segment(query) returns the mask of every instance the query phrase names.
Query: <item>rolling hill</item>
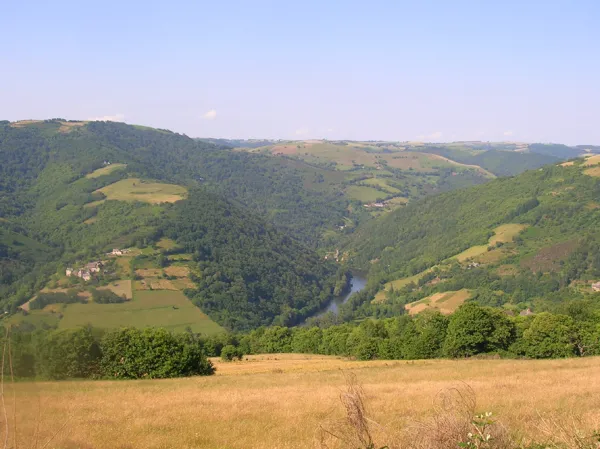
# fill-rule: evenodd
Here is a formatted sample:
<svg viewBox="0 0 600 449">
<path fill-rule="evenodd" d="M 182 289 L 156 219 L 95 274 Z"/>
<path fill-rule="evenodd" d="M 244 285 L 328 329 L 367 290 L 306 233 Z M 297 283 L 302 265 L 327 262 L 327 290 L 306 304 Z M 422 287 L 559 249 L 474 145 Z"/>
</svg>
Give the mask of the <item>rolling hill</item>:
<svg viewBox="0 0 600 449">
<path fill-rule="evenodd" d="M 347 258 L 355 268 L 369 270 L 370 292 L 349 305 L 357 310 L 363 307 L 362 313 L 374 313 L 374 308 L 391 311 L 394 304 L 402 305 L 420 301 L 434 294 L 469 289 L 471 298 L 487 305 L 513 307 L 518 311 L 529 307 L 544 310 L 569 299 L 590 297 L 598 302 L 600 296 L 592 292 L 591 283 L 600 281 L 600 179 L 598 175 L 598 155 L 577 161 L 547 166 L 510 178 L 499 178 L 486 184 L 426 198 L 361 227 L 349 238 L 344 249 Z M 364 306 L 374 295 L 376 299 L 371 307 Z"/>
<path fill-rule="evenodd" d="M 65 294 L 80 304 L 64 304 L 30 312 L 28 320 L 53 326 L 82 320 L 74 316 L 92 312 L 89 286 L 102 287 L 132 279 L 133 287 L 129 289 L 136 310 L 155 306 L 176 311 L 183 305 L 172 298 L 184 291 L 214 320 L 234 330 L 271 324 L 293 324 L 314 312 L 330 300 L 338 280 L 336 266 L 321 259 L 313 249 L 323 229 L 332 226 L 346 215 L 347 203 L 323 182 L 313 189 L 308 186 L 320 171 L 293 161 L 279 161 L 263 156 L 236 152 L 170 132 L 108 122 L 69 122 L 58 119 L 23 123 L 0 122 L 0 148 L 1 164 L 0 208 L 1 307 L 13 312 L 45 288 L 45 302 L 57 301 Z M 79 267 L 96 260 L 106 262 L 102 275 L 93 276 L 89 282 L 65 276 L 65 267 Z M 146 319 L 130 310 L 133 324 L 186 327 L 180 316 L 157 322 L 151 316 Z M 170 292 L 171 299 L 147 299 L 146 289 Z M 105 254 L 115 248 L 131 248 L 126 258 L 107 258 Z M 93 305 L 117 313 L 123 303 Z M 180 279 L 172 268 L 187 270 Z M 190 321 L 192 328 L 201 322 Z"/>
</svg>

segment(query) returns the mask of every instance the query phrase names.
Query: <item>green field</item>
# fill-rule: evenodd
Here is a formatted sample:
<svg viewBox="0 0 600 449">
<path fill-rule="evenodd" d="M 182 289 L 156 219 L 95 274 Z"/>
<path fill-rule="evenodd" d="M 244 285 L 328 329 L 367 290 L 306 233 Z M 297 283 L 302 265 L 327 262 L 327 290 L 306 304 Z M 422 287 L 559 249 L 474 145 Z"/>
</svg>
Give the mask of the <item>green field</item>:
<svg viewBox="0 0 600 449">
<path fill-rule="evenodd" d="M 163 327 L 176 332 L 184 331 L 189 327 L 195 332 L 211 335 L 221 332 L 223 329 L 209 318 L 179 291 L 158 290 L 154 291 L 148 290 L 144 291 L 134 291 L 134 300 L 119 304 L 74 304 L 66 305 L 63 310 L 63 317 L 59 323 L 59 328 L 72 328 L 89 324 L 99 328 L 140 327 Z"/>
<path fill-rule="evenodd" d="M 101 176 L 107 175 L 119 169 L 123 169 L 128 165 L 126 164 L 114 163 L 116 164 L 111 164 L 98 169 L 86 175 L 86 178 L 90 179 L 91 178 L 97 178 Z"/>
<path fill-rule="evenodd" d="M 187 189 L 181 186 L 169 184 L 149 182 L 143 181 L 137 178 L 128 178 L 109 185 L 97 191 L 104 193 L 108 200 L 135 201 L 145 202 L 154 204 L 168 202 L 175 202 L 184 199 L 187 194 Z"/>
<path fill-rule="evenodd" d="M 400 193 L 400 190 L 394 187 L 389 185 L 387 180 L 383 178 L 372 178 L 361 181 L 362 184 L 364 184 L 372 186 L 377 186 L 383 189 L 389 193 L 394 194 Z"/>
<path fill-rule="evenodd" d="M 346 190 L 346 194 L 352 199 L 357 200 L 363 202 L 372 202 L 379 198 L 383 198 L 387 196 L 385 193 L 375 189 L 371 187 L 363 186 L 349 186 Z"/>
</svg>

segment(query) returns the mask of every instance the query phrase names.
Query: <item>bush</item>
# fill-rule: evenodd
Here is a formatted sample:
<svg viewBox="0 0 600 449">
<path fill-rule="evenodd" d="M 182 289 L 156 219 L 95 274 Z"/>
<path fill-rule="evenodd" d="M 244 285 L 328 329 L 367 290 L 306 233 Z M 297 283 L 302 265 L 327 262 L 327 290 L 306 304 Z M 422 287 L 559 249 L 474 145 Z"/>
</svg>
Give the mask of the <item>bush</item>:
<svg viewBox="0 0 600 449">
<path fill-rule="evenodd" d="M 54 331 L 40 335 L 38 339 L 35 369 L 38 376 L 50 379 L 86 378 L 95 376 L 99 374 L 99 365 L 101 354 L 101 350 L 90 329 L 86 328 L 72 330 L 62 330 Z"/>
<path fill-rule="evenodd" d="M 243 356 L 243 352 L 238 348 L 233 345 L 227 345 L 222 348 L 221 353 L 221 359 L 224 361 L 232 361 L 235 359 L 241 360 Z"/>
<path fill-rule="evenodd" d="M 156 329 L 150 328 L 142 330 L 131 328 L 127 328 L 107 334 L 103 339 L 101 344 L 103 353 L 101 362 L 102 374 L 106 377 L 124 379 L 155 378 L 167 378 L 197 375 L 210 375 L 214 373 L 214 368 L 212 364 L 206 357 L 199 342 L 195 341 L 188 335 L 175 335 L 164 329 Z"/>
</svg>

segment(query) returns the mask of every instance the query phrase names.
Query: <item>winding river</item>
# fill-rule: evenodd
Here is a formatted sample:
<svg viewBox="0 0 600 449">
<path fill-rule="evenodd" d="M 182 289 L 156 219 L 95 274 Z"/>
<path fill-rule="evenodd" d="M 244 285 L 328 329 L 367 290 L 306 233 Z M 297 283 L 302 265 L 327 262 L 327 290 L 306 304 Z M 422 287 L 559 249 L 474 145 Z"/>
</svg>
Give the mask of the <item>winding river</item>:
<svg viewBox="0 0 600 449">
<path fill-rule="evenodd" d="M 362 290 L 366 286 L 367 280 L 366 278 L 358 274 L 354 274 L 351 280 L 350 291 L 346 294 L 342 296 L 338 297 L 331 301 L 327 307 L 322 311 L 316 315 L 317 317 L 322 316 L 330 312 L 337 314 L 339 309 L 340 305 L 348 301 L 348 300 L 353 294 Z"/>
</svg>

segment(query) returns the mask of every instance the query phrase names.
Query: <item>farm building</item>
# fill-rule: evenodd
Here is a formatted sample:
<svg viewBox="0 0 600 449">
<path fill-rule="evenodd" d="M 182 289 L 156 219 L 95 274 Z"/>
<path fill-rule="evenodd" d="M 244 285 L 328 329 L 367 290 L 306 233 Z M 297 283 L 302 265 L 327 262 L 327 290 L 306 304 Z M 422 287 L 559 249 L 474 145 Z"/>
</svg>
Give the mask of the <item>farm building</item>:
<svg viewBox="0 0 600 449">
<path fill-rule="evenodd" d="M 592 284 L 592 289 L 597 292 L 600 292 L 600 282 L 595 282 L 597 283 Z"/>
<path fill-rule="evenodd" d="M 68 267 L 65 272 L 66 276 L 68 277 L 72 276 L 74 271 L 73 268 L 69 267 Z"/>
<path fill-rule="evenodd" d="M 85 269 L 92 273 L 98 273 L 101 271 L 102 263 L 102 262 L 97 261 L 99 262 L 91 262 L 87 264 L 86 263 Z"/>
<path fill-rule="evenodd" d="M 520 316 L 528 316 L 533 315 L 532 309 L 528 308 L 519 313 Z"/>
</svg>

